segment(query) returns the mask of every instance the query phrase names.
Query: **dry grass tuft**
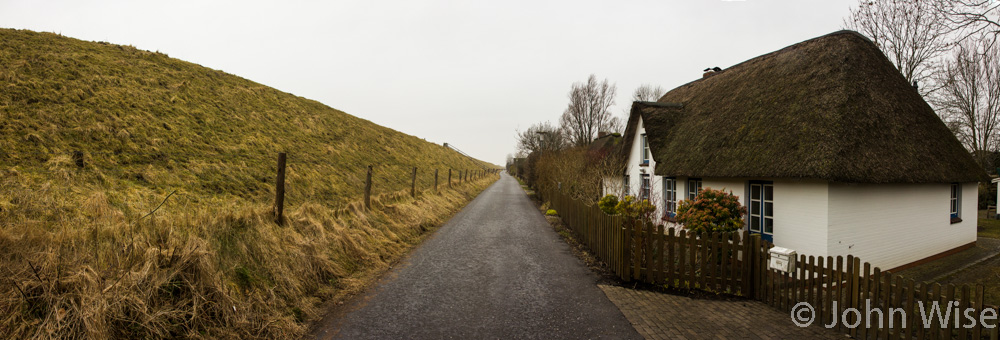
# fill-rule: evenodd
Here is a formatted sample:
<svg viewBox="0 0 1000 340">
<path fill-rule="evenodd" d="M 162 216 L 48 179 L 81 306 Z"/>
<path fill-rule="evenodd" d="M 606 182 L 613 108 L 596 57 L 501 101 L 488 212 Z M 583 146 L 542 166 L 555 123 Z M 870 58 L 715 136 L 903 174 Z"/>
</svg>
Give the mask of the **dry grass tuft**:
<svg viewBox="0 0 1000 340">
<path fill-rule="evenodd" d="M 449 169 L 477 169 L 490 166 L 438 145 L 377 125 L 324 105 L 221 72 L 132 47 L 82 41 L 45 33 L 0 28 L 0 312 L 0 338 L 293 338 L 302 335 L 308 322 L 320 314 L 319 303 L 356 289 L 416 241 L 427 229 L 465 204 L 488 180 L 458 185 L 437 193 L 423 192 L 415 199 L 408 196 L 411 168 L 419 167 L 418 189 L 433 186 L 433 169 L 442 169 L 441 184 Z M 271 215 L 277 152 L 288 152 L 285 228 L 273 224 Z M 374 163 L 374 211 L 363 211 L 360 204 L 366 166 Z"/>
<path fill-rule="evenodd" d="M 459 209 L 494 179 L 490 177 L 437 192 L 426 191 L 411 199 L 407 192 L 379 196 L 377 208 L 367 212 L 356 209 L 336 210 L 317 204 L 302 204 L 289 213 L 287 227 L 277 227 L 271 220 L 270 205 L 227 205 L 193 208 L 181 198 L 169 198 L 158 211 L 141 220 L 109 202 L 108 193 L 92 193 L 79 209 L 63 208 L 44 191 L 14 190 L 7 180 L 3 188 L 21 209 L 0 211 L 0 221 L 20 220 L 26 223 L 5 223 L 0 230 L 0 276 L 5 277 L 0 289 L 0 310 L 11 311 L 0 316 L 0 331 L 12 338 L 293 338 L 303 335 L 310 321 L 321 316 L 321 302 L 359 290 L 375 272 L 379 272 L 416 242 L 422 234 Z M 65 213 L 57 223 L 29 223 L 28 217 L 52 208 Z"/>
</svg>

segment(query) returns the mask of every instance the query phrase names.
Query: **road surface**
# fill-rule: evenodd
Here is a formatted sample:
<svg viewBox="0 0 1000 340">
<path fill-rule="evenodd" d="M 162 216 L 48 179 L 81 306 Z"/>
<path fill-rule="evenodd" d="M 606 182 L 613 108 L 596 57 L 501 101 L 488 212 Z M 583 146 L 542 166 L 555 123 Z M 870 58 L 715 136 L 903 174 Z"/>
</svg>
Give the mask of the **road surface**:
<svg viewBox="0 0 1000 340">
<path fill-rule="evenodd" d="M 599 278 L 571 253 L 569 246 L 555 233 L 513 178 L 504 173 L 499 180 L 483 192 L 414 251 L 364 296 L 354 299 L 346 314 L 334 320 L 324 320 L 313 334 L 317 339 L 470 339 L 491 338 L 543 339 L 582 338 L 634 339 L 641 338 L 618 309 L 596 285 Z"/>
</svg>

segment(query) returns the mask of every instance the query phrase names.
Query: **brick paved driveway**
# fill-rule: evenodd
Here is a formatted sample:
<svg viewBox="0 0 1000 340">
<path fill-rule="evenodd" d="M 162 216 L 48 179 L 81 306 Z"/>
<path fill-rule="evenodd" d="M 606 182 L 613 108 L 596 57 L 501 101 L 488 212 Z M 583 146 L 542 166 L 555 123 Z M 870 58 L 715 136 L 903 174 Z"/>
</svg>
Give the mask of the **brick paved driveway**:
<svg viewBox="0 0 1000 340">
<path fill-rule="evenodd" d="M 846 335 L 819 326 L 815 323 L 808 328 L 800 328 L 791 321 L 789 314 L 780 312 L 762 303 L 751 301 L 729 301 L 698 299 L 643 290 L 636 290 L 615 286 L 599 285 L 606 295 L 620 310 L 641 335 L 647 339 L 845 339 Z"/>
</svg>

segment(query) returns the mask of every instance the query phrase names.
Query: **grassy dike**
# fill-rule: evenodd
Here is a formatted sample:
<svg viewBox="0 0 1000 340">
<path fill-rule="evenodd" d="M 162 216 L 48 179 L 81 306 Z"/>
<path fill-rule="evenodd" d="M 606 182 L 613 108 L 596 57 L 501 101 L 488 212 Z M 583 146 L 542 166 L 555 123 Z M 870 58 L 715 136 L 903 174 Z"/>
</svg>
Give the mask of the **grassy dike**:
<svg viewBox="0 0 1000 340">
<path fill-rule="evenodd" d="M 486 179 L 449 188 L 443 183 L 440 194 L 424 190 L 415 200 L 409 196 L 413 168 L 417 167 L 416 188 L 433 188 L 437 169 L 440 184 L 464 171 L 496 167 L 438 144 L 379 125 L 324 105 L 238 76 L 135 47 L 79 40 L 51 33 L 0 28 L 0 338 L 116 339 L 175 338 L 294 338 L 304 334 L 310 320 L 319 316 L 321 303 L 357 290 L 488 185 Z M 285 226 L 273 224 L 271 205 L 275 197 L 276 156 L 287 151 Z M 368 166 L 373 166 L 374 209 L 366 212 L 359 208 Z"/>
<path fill-rule="evenodd" d="M 50 231 L 29 227 L 0 229 L 0 245 L 4 258 L 0 264 L 4 279 L 0 333 L 6 338 L 292 338 L 303 336 L 311 322 L 321 316 L 323 301 L 338 300 L 361 290 L 408 250 L 498 178 L 494 175 L 450 188 L 443 184 L 439 194 L 427 189 L 411 199 L 408 192 L 397 192 L 373 198 L 373 209 L 365 212 L 359 201 L 337 210 L 306 203 L 289 212 L 286 227 L 274 225 L 268 206 L 170 214 L 155 213 L 136 223 L 130 223 L 100 195 L 92 198 L 82 210 L 96 222 L 91 228 L 77 228 L 67 225 Z M 168 199 L 164 206 L 176 212 L 181 202 Z"/>
</svg>

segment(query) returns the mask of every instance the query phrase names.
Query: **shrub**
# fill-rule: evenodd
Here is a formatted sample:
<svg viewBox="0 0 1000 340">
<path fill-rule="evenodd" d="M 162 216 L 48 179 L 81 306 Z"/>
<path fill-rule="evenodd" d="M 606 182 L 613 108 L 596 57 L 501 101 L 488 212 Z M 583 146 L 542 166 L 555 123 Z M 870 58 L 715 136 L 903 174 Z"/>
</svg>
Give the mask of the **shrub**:
<svg viewBox="0 0 1000 340">
<path fill-rule="evenodd" d="M 613 215 L 617 214 L 616 207 L 618 205 L 619 201 L 618 197 L 614 195 L 609 194 L 599 199 L 598 205 L 602 211 L 609 215 Z"/>
<path fill-rule="evenodd" d="M 546 216 L 553 216 L 557 215 L 557 211 L 553 209 L 548 209 L 546 212 Z"/>
<path fill-rule="evenodd" d="M 619 200 L 615 207 L 615 213 L 623 215 L 627 220 L 642 221 L 650 221 L 655 213 L 656 207 L 647 200 L 638 200 L 631 196 L 626 196 Z"/>
<path fill-rule="evenodd" d="M 747 211 L 739 202 L 739 197 L 721 190 L 714 190 L 706 188 L 693 200 L 683 200 L 679 202 L 677 213 L 677 222 L 683 225 L 686 229 L 696 232 L 729 232 L 738 230 L 745 225 L 742 217 Z"/>
</svg>

